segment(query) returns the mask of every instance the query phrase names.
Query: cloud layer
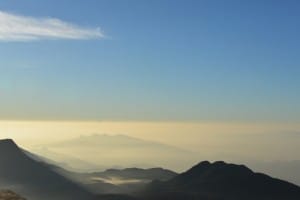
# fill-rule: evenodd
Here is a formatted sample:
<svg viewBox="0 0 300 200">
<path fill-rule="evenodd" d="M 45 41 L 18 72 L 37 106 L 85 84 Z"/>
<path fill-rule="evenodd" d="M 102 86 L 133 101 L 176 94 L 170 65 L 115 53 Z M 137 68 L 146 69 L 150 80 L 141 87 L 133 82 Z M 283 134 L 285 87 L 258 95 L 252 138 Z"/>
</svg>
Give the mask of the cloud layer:
<svg viewBox="0 0 300 200">
<path fill-rule="evenodd" d="M 92 29 L 90 28 L 85 28 L 54 18 L 39 18 L 17 15 L 6 12 L 0 11 L 0 41 L 28 41 L 46 39 L 71 39 L 75 40 L 84 39 L 96 39 L 103 38 L 104 34 L 100 30 L 99 28 Z"/>
</svg>

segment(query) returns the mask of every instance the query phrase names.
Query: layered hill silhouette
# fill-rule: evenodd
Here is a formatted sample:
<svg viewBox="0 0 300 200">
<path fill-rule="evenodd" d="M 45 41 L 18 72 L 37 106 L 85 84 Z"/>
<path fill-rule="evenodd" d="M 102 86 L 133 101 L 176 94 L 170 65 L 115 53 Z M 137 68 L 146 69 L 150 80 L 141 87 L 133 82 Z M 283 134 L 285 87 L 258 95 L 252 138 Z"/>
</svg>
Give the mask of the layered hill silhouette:
<svg viewBox="0 0 300 200">
<path fill-rule="evenodd" d="M 0 140 L 0 188 L 10 189 L 19 193 L 23 195 L 32 200 L 46 200 L 50 199 L 63 200 L 75 200 L 88 199 L 93 198 L 91 194 L 76 184 L 60 175 L 48 168 L 46 164 L 37 161 L 33 159 L 28 156 L 15 144 L 13 140 L 6 139 L 4 140 Z"/>
<path fill-rule="evenodd" d="M 99 172 L 93 173 L 88 174 L 90 178 L 92 178 L 94 182 L 86 185 L 94 192 L 98 192 L 101 187 L 103 188 L 104 184 L 106 185 L 107 189 L 110 189 L 110 193 L 120 194 L 131 194 L 139 190 L 147 184 L 155 180 L 164 181 L 169 180 L 178 175 L 175 172 L 161 168 L 152 168 L 148 169 L 134 168 L 128 168 L 124 169 L 109 169 L 103 172 Z M 113 187 L 108 187 L 110 185 Z"/>
<path fill-rule="evenodd" d="M 165 182 L 157 181 L 153 182 L 144 190 L 142 195 L 144 199 L 163 199 L 206 200 L 254 200 L 252 199 L 261 200 L 296 200 L 300 199 L 300 187 L 284 181 L 270 177 L 264 174 L 254 172 L 245 166 L 241 165 L 229 164 L 221 161 L 213 163 L 207 161 L 203 161 L 186 172 L 177 176 L 170 180 Z"/>
<path fill-rule="evenodd" d="M 108 169 L 104 171 L 100 172 L 86 173 L 80 173 L 66 170 L 66 169 L 53 165 L 49 165 L 52 169 L 62 175 L 71 180 L 72 180 L 93 193 L 98 194 L 130 194 L 135 192 L 154 180 L 166 181 L 171 179 L 178 175 L 178 174 L 170 170 L 165 169 L 161 168 L 152 168 L 148 169 L 136 168 L 114 169 Z"/>
<path fill-rule="evenodd" d="M 0 188 L 11 190 L 31 200 L 115 200 L 163 200 L 167 199 L 178 200 L 271 200 L 300 200 L 300 187 L 285 181 L 273 178 L 267 175 L 260 173 L 256 173 L 243 165 L 230 164 L 220 161 L 212 163 L 205 161 L 200 163 L 189 170 L 181 174 L 177 174 L 171 171 L 160 168 L 145 169 L 131 168 L 121 170 L 117 169 L 110 169 L 102 172 L 88 173 L 73 173 L 56 166 L 45 163 L 43 158 L 37 156 L 29 152 L 25 152 L 16 145 L 12 140 L 7 139 L 5 140 L 0 140 Z M 11 192 L 1 193 L 7 197 L 23 199 Z"/>
</svg>

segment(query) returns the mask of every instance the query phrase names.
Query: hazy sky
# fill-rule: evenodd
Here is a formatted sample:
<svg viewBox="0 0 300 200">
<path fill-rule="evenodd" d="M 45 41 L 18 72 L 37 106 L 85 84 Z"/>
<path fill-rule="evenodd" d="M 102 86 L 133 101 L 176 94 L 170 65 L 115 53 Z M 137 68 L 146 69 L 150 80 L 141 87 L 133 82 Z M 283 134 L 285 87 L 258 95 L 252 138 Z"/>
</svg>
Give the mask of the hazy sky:
<svg viewBox="0 0 300 200">
<path fill-rule="evenodd" d="M 0 118 L 6 120 L 29 120 L 33 119 L 70 120 L 114 120 L 125 121 L 130 120 L 159 121 L 164 120 L 191 121 L 204 120 L 213 121 L 290 122 L 297 123 L 300 119 L 299 92 L 300 80 L 299 53 L 300 49 L 299 30 L 300 16 L 299 12 L 300 4 L 297 0 L 282 1 L 272 0 L 235 1 L 231 0 L 225 1 L 191 0 L 187 1 L 161 0 L 144 1 L 140 0 L 86 0 L 82 1 L 64 0 L 47 0 L 43 1 L 33 0 L 0 1 Z"/>
<path fill-rule="evenodd" d="M 198 153 L 199 157 L 198 161 L 202 159 L 245 160 L 300 160 L 299 154 L 300 138 L 300 125 L 289 123 L 239 123 L 185 122 L 98 122 L 51 121 L 0 121 L 0 138 L 14 138 L 19 145 L 30 150 L 38 146 L 43 145 L 47 146 L 53 143 L 71 139 L 86 135 L 100 134 L 117 135 L 121 134 L 149 141 L 152 141 L 177 147 L 193 152 Z M 84 154 L 79 158 L 84 159 Z"/>
<path fill-rule="evenodd" d="M 22 146 L 31 148 L 35 145 L 90 134 L 122 134 L 172 145 L 203 154 L 209 159 L 216 155 L 221 159 L 238 157 L 269 160 L 300 159 L 298 154 L 300 145 L 300 77 L 300 27 L 300 2 L 296 0 L 253 0 L 249 1 L 231 0 L 86 0 L 25 0 L 0 1 L 0 138 L 12 137 Z"/>
</svg>

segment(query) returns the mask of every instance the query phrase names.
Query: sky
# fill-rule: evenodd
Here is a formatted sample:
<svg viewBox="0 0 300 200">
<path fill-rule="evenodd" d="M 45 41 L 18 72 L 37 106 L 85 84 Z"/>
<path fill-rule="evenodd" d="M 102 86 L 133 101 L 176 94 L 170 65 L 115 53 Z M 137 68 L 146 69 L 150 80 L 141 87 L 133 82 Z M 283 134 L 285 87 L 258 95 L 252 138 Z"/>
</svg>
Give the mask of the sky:
<svg viewBox="0 0 300 200">
<path fill-rule="evenodd" d="M 231 159 L 235 158 L 269 160 L 299 160 L 300 132 L 300 77 L 300 39 L 300 16 L 299 12 L 300 2 L 296 0 L 253 0 L 249 1 L 231 0 L 74 0 L 12 0 L 0 2 L 0 138 L 13 138 L 23 147 L 31 149 L 36 145 L 51 141 L 62 140 L 90 134 L 120 134 L 170 145 L 205 154 L 206 158 Z"/>
<path fill-rule="evenodd" d="M 98 0 L 76 1 L 67 0 L 53 1 L 47 0 L 43 1 L 31 0 L 26 1 L 13 0 L 0 2 L 0 118 L 4 120 L 86 120 L 125 121 L 225 121 L 298 123 L 300 119 L 299 92 L 300 81 L 299 38 L 299 2 L 294 0 L 284 1 L 269 0 L 259 1 L 245 1 L 197 0 L 181 1 L 155 0 L 151 1 L 129 0 Z"/>
</svg>

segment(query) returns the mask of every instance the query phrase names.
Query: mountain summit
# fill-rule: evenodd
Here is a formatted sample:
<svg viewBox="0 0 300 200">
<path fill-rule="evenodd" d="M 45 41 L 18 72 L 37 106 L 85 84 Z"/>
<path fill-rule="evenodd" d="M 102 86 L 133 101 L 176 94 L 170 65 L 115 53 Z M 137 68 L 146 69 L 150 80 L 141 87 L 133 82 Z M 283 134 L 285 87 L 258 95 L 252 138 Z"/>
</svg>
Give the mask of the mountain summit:
<svg viewBox="0 0 300 200">
<path fill-rule="evenodd" d="M 8 152 L 13 152 L 18 151 L 18 148 L 15 142 L 11 139 L 3 139 L 1 140 L 0 141 L 0 153 L 2 153 L 2 154 L 4 153 L 6 154 L 9 153 L 4 151 L 8 150 L 12 150 L 14 151 L 10 151 Z"/>
</svg>

